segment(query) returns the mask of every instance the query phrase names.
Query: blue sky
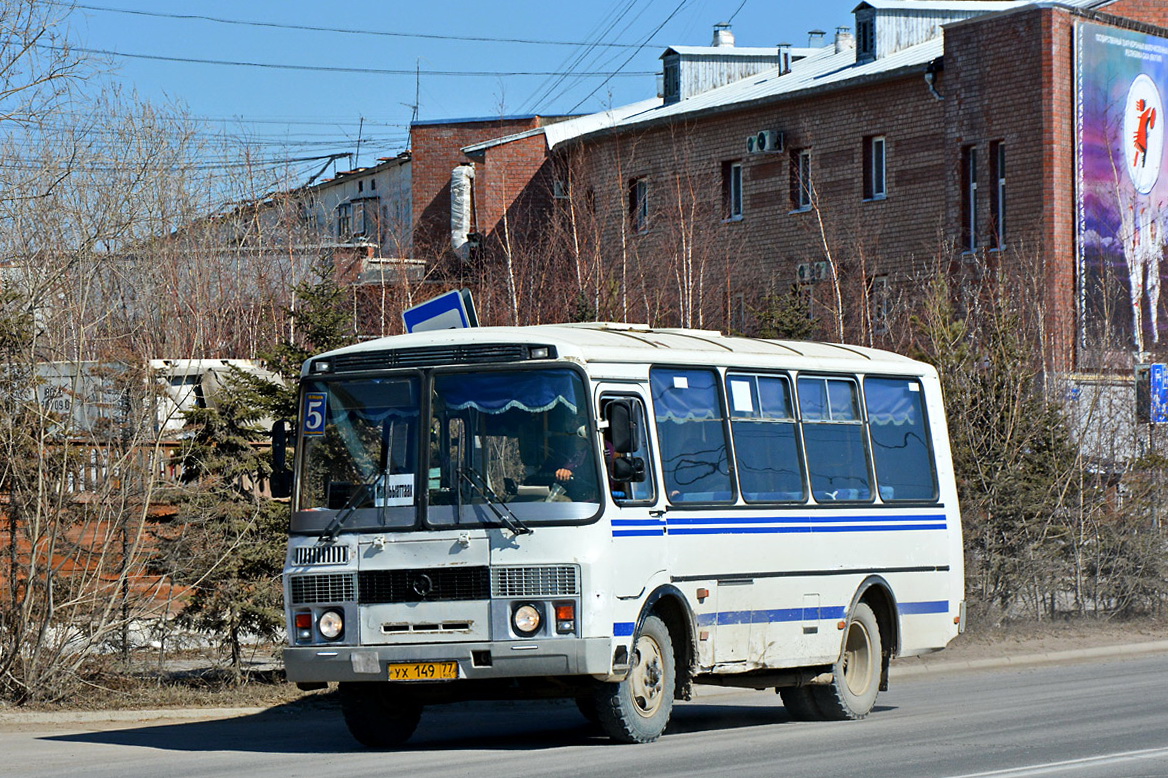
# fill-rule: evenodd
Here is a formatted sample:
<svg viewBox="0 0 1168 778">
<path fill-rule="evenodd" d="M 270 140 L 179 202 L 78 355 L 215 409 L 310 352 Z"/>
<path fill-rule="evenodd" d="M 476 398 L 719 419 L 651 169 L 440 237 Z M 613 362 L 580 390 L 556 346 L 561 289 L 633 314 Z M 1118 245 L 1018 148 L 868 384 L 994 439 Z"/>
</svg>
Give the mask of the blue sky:
<svg viewBox="0 0 1168 778">
<path fill-rule="evenodd" d="M 809 30 L 851 26 L 856 0 L 589 0 L 579 2 L 426 0 L 394 3 L 363 0 L 334 3 L 277 0 L 176 2 L 172 0 L 79 0 L 67 21 L 74 44 L 107 61 L 112 76 L 135 88 L 144 99 L 182 103 L 208 130 L 245 135 L 273 159 L 355 151 L 361 138 L 360 165 L 408 148 L 407 129 L 415 108 L 421 120 L 537 113 L 590 112 L 654 95 L 660 55 L 666 45 L 709 45 L 714 23 L 731 20 L 738 46 L 807 45 Z M 259 64 L 266 67 L 174 61 L 159 58 Z M 519 73 L 584 73 L 602 75 L 519 75 Z M 597 42 L 623 44 L 619 47 L 584 45 Z"/>
</svg>

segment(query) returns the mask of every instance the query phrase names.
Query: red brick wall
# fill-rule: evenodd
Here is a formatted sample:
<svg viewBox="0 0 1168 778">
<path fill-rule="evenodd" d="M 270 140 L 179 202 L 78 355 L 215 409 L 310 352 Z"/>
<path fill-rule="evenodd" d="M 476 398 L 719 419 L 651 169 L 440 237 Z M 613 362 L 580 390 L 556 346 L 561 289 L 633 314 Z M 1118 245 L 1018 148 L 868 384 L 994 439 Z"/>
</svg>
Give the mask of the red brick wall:
<svg viewBox="0 0 1168 778">
<path fill-rule="evenodd" d="M 450 178 L 453 168 L 468 161 L 461 148 L 485 141 L 525 131 L 539 126 L 539 116 L 519 119 L 427 124 L 416 124 L 411 128 L 412 158 L 412 190 L 415 246 L 414 256 L 424 257 L 441 252 L 449 247 L 450 227 Z"/>
<path fill-rule="evenodd" d="M 1162 0 L 1115 0 L 1117 1 L 1096 10 L 1103 13 L 1131 19 L 1162 27 L 1168 27 L 1168 5 Z"/>
</svg>

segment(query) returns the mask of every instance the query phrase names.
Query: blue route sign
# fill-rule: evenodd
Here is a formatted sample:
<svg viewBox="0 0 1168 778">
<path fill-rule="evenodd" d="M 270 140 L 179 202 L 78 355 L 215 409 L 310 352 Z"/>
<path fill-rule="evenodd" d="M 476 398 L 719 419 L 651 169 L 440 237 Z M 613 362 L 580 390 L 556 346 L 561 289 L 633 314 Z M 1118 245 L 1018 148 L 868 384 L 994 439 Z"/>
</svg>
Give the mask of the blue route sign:
<svg viewBox="0 0 1168 778">
<path fill-rule="evenodd" d="M 1139 365 L 1136 368 L 1137 421 L 1146 424 L 1168 424 L 1168 369 L 1164 363 Z"/>
<path fill-rule="evenodd" d="M 477 317 L 469 290 L 463 289 L 446 293 L 403 311 L 402 318 L 407 332 L 414 332 L 478 327 Z"/>
</svg>

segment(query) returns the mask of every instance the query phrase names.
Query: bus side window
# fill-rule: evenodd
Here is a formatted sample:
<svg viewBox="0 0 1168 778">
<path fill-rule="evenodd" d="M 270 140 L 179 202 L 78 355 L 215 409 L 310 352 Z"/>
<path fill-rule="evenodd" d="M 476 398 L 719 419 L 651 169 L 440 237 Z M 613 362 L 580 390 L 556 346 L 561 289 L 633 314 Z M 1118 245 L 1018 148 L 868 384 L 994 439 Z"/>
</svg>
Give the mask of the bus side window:
<svg viewBox="0 0 1168 778">
<path fill-rule="evenodd" d="M 870 378 L 865 379 L 865 394 L 879 493 L 883 501 L 918 500 L 936 500 L 936 472 L 923 407 L 923 394 L 918 381 L 900 378 Z"/>
<path fill-rule="evenodd" d="M 728 374 L 726 380 L 730 408 L 731 426 L 740 489 L 746 502 L 791 502 L 805 500 L 804 471 L 789 381 L 785 376 Z"/>
<path fill-rule="evenodd" d="M 674 368 L 654 368 L 649 374 L 665 481 L 664 485 L 671 503 L 706 503 L 734 501 L 733 485 L 729 470 L 728 448 L 717 373 L 711 370 Z"/>
<path fill-rule="evenodd" d="M 802 376 L 798 378 L 798 393 L 808 468 L 813 496 L 820 502 L 845 501 L 869 501 L 872 495 L 863 423 L 860 413 L 857 384 L 851 379 Z"/>
<path fill-rule="evenodd" d="M 641 398 L 626 396 L 601 398 L 601 414 L 611 424 L 604 432 L 604 455 L 610 491 L 617 502 L 652 502 L 655 495 L 644 408 Z M 619 451 L 613 443 L 614 432 L 619 439 L 621 430 L 612 429 L 613 423 L 623 423 L 630 434 L 626 451 Z M 620 414 L 612 413 L 615 400 L 623 407 Z M 627 415 L 627 422 L 620 419 Z"/>
</svg>

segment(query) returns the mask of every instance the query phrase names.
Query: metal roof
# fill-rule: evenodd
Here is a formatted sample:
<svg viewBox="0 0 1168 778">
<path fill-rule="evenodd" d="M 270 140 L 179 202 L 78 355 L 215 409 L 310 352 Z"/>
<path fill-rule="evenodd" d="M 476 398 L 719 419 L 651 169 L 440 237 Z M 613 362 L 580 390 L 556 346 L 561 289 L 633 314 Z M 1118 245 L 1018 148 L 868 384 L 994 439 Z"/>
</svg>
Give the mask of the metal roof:
<svg viewBox="0 0 1168 778">
<path fill-rule="evenodd" d="M 837 53 L 833 44 L 823 47 L 810 56 L 792 63 L 790 72 L 780 75 L 777 67 L 757 75 L 689 98 L 676 103 L 637 113 L 613 125 L 618 128 L 711 111 L 729 109 L 827 87 L 843 85 L 850 81 L 880 77 L 906 68 L 924 65 L 943 54 L 943 39 L 936 38 L 876 60 L 856 64 L 855 50 L 848 47 Z"/>
<path fill-rule="evenodd" d="M 942 12 L 975 12 L 984 13 L 1007 10 L 1031 4 L 1034 0 L 865 0 L 853 9 L 853 13 L 862 8 L 868 7 L 880 10 L 935 11 Z"/>
<path fill-rule="evenodd" d="M 473 155 L 507 143 L 541 134 L 545 135 L 549 151 L 560 143 L 587 134 L 614 126 L 623 120 L 661 105 L 663 99 L 656 97 L 628 105 L 616 107 L 598 113 L 576 117 L 545 126 L 463 147 L 461 150 L 464 154 Z"/>
<path fill-rule="evenodd" d="M 685 56 L 700 56 L 734 58 L 773 57 L 778 56 L 778 47 L 736 47 L 724 46 L 714 47 L 692 46 L 671 46 L 666 49 L 661 58 L 673 53 Z"/>
</svg>

